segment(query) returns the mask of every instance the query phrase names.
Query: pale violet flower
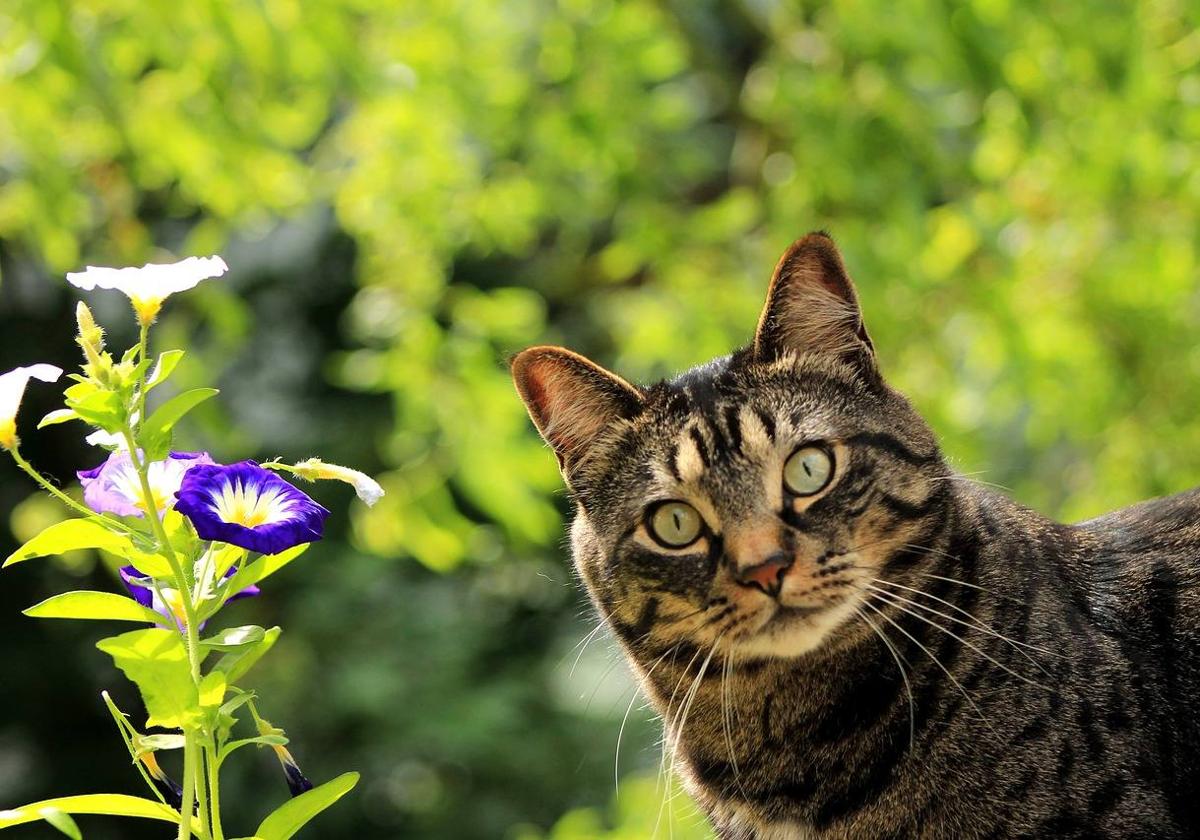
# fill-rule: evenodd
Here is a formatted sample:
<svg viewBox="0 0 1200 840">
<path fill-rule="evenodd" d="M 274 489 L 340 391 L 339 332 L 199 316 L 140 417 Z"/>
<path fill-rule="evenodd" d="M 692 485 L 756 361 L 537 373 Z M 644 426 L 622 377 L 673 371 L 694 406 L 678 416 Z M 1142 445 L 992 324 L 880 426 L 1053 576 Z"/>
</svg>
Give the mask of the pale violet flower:
<svg viewBox="0 0 1200 840">
<path fill-rule="evenodd" d="M 56 382 L 64 371 L 56 366 L 42 363 L 24 367 L 19 367 L 0 375 L 0 447 L 12 449 L 17 443 L 15 419 L 28 382 L 31 378 L 46 382 Z"/>
<path fill-rule="evenodd" d="M 171 294 L 193 288 L 203 280 L 222 275 L 229 269 L 221 256 L 191 257 L 172 264 L 147 264 L 141 267 L 116 268 L 89 266 L 82 272 L 73 272 L 66 275 L 68 282 L 85 291 L 96 289 L 117 289 L 129 297 L 141 324 L 147 325 L 154 320 L 164 300 Z"/>
<path fill-rule="evenodd" d="M 292 465 L 289 471 L 298 477 L 307 480 L 329 479 L 342 481 L 353 486 L 358 497 L 369 506 L 373 506 L 385 493 L 380 484 L 374 479 L 359 471 L 347 467 L 326 463 L 315 457 Z"/>
<path fill-rule="evenodd" d="M 112 513 L 117 515 L 143 517 L 145 510 L 140 480 L 127 451 L 114 451 L 104 463 L 92 469 L 77 473 L 83 488 L 84 500 L 87 506 L 98 513 Z M 154 504 L 160 515 L 174 505 L 176 492 L 180 489 L 186 471 L 199 464 L 213 464 L 212 458 L 207 453 L 171 452 L 166 459 L 149 463 L 147 472 Z"/>
</svg>

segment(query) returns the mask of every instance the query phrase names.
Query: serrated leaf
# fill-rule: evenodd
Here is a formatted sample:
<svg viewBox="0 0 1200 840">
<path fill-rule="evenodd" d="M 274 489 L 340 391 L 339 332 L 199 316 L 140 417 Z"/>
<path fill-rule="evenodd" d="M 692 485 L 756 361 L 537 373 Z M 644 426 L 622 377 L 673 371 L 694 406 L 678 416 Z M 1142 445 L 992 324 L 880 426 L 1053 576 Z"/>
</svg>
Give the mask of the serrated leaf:
<svg viewBox="0 0 1200 840">
<path fill-rule="evenodd" d="M 37 618 L 50 618 L 114 620 L 158 623 L 163 619 L 158 613 L 141 605 L 131 598 L 113 593 L 93 591 L 72 591 L 51 597 L 23 611 L 25 615 Z"/>
<path fill-rule="evenodd" d="M 203 402 L 219 393 L 218 389 L 208 388 L 196 388 L 182 393 L 170 399 L 153 412 L 143 423 L 139 436 L 139 444 L 150 460 L 160 460 L 166 456 L 170 443 L 172 429 L 186 414 Z"/>
<path fill-rule="evenodd" d="M 187 716 L 197 710 L 198 702 L 196 688 L 192 680 L 186 649 L 178 633 L 164 628 L 151 628 L 131 632 L 97 642 L 97 648 L 113 657 L 115 664 L 139 689 L 148 712 L 147 727 L 179 728 Z"/>
<path fill-rule="evenodd" d="M 263 639 L 255 644 L 224 654 L 212 667 L 225 673 L 230 684 L 235 683 L 243 677 L 273 646 L 281 634 L 281 627 L 275 626 L 265 631 Z"/>
<path fill-rule="evenodd" d="M 62 521 L 50 526 L 16 550 L 5 560 L 3 567 L 27 560 L 85 548 L 101 549 L 122 555 L 135 552 L 129 539 L 92 520 L 79 518 Z"/>
<path fill-rule="evenodd" d="M 75 840 L 82 840 L 82 835 L 75 821 L 66 813 L 56 808 L 48 806 L 40 809 L 37 814 L 46 822 L 63 834 Z"/>
<path fill-rule="evenodd" d="M 359 779 L 359 773 L 349 772 L 314 788 L 290 800 L 270 814 L 260 825 L 255 834 L 265 840 L 289 840 L 300 828 L 355 787 Z"/>
<path fill-rule="evenodd" d="M 262 627 L 255 625 L 247 625 L 223 630 L 206 639 L 201 640 L 201 645 L 212 650 L 233 651 L 258 642 L 264 638 L 265 632 Z"/>
<path fill-rule="evenodd" d="M 146 382 L 145 386 L 147 391 L 162 383 L 169 377 L 185 354 L 183 350 L 176 349 L 165 351 L 160 354 L 155 365 Z"/>
<path fill-rule="evenodd" d="M 67 814 L 85 814 L 135 817 L 159 820 L 179 825 L 179 813 L 157 801 L 121 794 L 89 794 L 44 800 L 10 810 L 0 810 L 0 829 L 42 820 L 41 811 L 48 808 Z M 192 819 L 193 829 L 198 828 L 198 820 Z"/>
<path fill-rule="evenodd" d="M 50 412 L 43 417 L 37 425 L 38 429 L 82 418 L 71 409 L 60 409 Z"/>
</svg>

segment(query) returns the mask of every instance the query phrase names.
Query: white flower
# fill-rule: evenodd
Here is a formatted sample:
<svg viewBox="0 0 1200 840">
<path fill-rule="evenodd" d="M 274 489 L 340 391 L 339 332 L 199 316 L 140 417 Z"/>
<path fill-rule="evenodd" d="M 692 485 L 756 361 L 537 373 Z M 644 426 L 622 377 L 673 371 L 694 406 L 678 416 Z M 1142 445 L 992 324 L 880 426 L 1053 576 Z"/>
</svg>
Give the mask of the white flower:
<svg viewBox="0 0 1200 840">
<path fill-rule="evenodd" d="M 15 419 L 28 381 L 32 378 L 45 382 L 56 382 L 64 371 L 56 366 L 42 363 L 30 366 L 17 368 L 0 375 L 0 447 L 11 449 L 16 443 L 16 430 Z"/>
<path fill-rule="evenodd" d="M 359 498 L 369 506 L 373 506 L 385 493 L 380 484 L 372 478 L 361 472 L 350 468 L 326 463 L 317 458 L 311 458 L 305 461 L 297 463 L 291 468 L 291 472 L 298 477 L 309 480 L 326 479 L 338 480 L 351 484 Z"/>
<path fill-rule="evenodd" d="M 89 266 L 83 272 L 73 272 L 66 275 L 68 282 L 82 290 L 105 289 L 116 289 L 127 295 L 132 302 L 141 324 L 146 325 L 153 321 L 165 299 L 171 294 L 193 288 L 202 280 L 223 275 L 229 269 L 221 257 L 215 255 L 206 258 L 192 257 L 170 264 L 147 264 L 141 267 L 114 268 Z"/>
</svg>

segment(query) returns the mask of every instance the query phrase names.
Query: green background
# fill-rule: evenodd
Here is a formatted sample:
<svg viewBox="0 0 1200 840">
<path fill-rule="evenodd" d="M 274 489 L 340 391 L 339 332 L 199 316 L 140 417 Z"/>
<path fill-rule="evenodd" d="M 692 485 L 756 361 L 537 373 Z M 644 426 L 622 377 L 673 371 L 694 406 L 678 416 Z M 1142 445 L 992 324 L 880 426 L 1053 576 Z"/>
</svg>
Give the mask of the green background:
<svg viewBox="0 0 1200 840">
<path fill-rule="evenodd" d="M 667 836 L 655 725 L 636 700 L 621 748 L 622 806 L 611 809 L 617 729 L 634 693 L 611 641 L 599 636 L 571 666 L 594 621 L 564 559 L 561 481 L 508 383 L 504 357 L 530 343 L 566 343 L 639 382 L 721 355 L 750 337 L 772 265 L 789 242 L 812 228 L 829 229 L 844 250 L 886 373 L 931 420 L 955 465 L 1049 514 L 1073 520 L 1200 483 L 1200 223 L 1200 18 L 1191 2 L 847 0 L 829 3 L 693 0 L 441 0 L 437 1 L 9 0 L 0 7 L 0 370 L 37 361 L 75 364 L 67 270 L 223 253 L 231 273 L 169 302 L 156 345 L 193 347 L 174 384 L 220 384 L 222 399 L 196 413 L 179 441 L 223 459 L 320 456 L 378 474 L 389 495 L 369 511 L 339 484 L 314 491 L 334 512 L 330 536 L 224 620 L 285 626 L 284 638 L 250 680 L 314 781 L 358 768 L 364 783 L 309 831 L 311 837 L 532 838 L 623 837 Z M 133 693 L 93 645 L 102 628 L 22 618 L 18 610 L 58 590 L 115 585 L 103 557 L 25 564 L 0 576 L 0 808 L 55 794 L 140 790 L 98 695 L 106 687 L 131 708 Z M 32 384 L 21 423 L 26 454 L 65 485 L 102 458 L 70 424 L 34 433 L 32 421 L 55 406 L 57 389 Z M 231 762 L 224 793 L 232 833 L 244 833 L 287 794 L 271 755 Z M 0 551 L 61 515 L 12 467 L 0 468 Z M 118 293 L 87 296 L 118 350 L 132 338 L 131 317 Z M 88 837 L 163 837 L 162 828 L 84 820 Z M 705 836 L 700 820 L 678 801 L 675 837 Z M 43 825 L 13 836 L 47 836 Z"/>
</svg>

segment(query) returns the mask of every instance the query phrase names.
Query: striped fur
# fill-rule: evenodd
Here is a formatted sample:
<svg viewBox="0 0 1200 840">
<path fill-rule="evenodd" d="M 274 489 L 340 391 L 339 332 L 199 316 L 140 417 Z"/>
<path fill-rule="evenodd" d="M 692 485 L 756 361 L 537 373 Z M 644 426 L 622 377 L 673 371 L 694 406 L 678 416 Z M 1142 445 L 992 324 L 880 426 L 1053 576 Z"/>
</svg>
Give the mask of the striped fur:
<svg viewBox="0 0 1200 840">
<path fill-rule="evenodd" d="M 577 360 L 540 347 L 514 359 L 514 376 L 540 428 L 562 428 L 553 406 L 566 404 L 587 433 L 582 455 L 576 435 L 563 472 L 577 509 L 571 540 L 576 567 L 596 607 L 623 646 L 663 724 L 676 768 L 723 840 L 814 838 L 1188 837 L 1200 835 L 1200 731 L 1194 701 L 1200 689 L 1200 490 L 1146 503 L 1074 527 L 1053 522 L 949 470 L 926 423 L 879 375 L 851 286 L 829 238 L 815 234 L 794 245 L 778 268 L 754 345 L 669 381 L 638 389 L 591 365 L 580 378 Z M 702 538 L 684 549 L 665 549 L 648 531 L 647 510 L 667 498 L 692 504 L 707 524 Z M 812 497 L 794 497 L 781 481 L 783 463 L 798 447 L 817 441 L 829 449 L 836 467 L 827 487 Z M 741 571 L 768 555 L 788 559 L 778 596 L 745 584 Z"/>
</svg>

